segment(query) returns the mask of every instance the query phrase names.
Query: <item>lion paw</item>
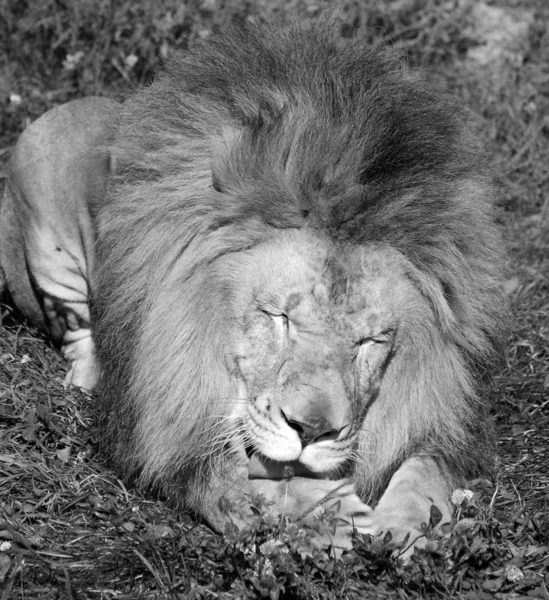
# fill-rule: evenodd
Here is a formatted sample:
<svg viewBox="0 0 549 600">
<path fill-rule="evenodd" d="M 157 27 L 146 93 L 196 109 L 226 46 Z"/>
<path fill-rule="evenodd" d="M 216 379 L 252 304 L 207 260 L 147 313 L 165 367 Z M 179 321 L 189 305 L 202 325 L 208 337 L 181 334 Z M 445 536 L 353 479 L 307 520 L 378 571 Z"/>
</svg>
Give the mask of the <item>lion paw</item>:
<svg viewBox="0 0 549 600">
<path fill-rule="evenodd" d="M 302 522 L 313 538 L 316 544 L 321 547 L 331 546 L 338 556 L 343 550 L 352 548 L 352 540 L 353 532 L 368 532 L 374 525 L 374 511 L 357 496 L 353 483 L 346 481 L 324 481 L 317 487 L 317 491 L 324 487 L 324 496 L 298 518 L 298 522 Z"/>
<path fill-rule="evenodd" d="M 80 387 L 86 390 L 91 390 L 95 387 L 97 380 L 97 369 L 95 357 L 94 345 L 90 334 L 86 335 L 87 330 L 79 330 L 78 334 L 81 336 L 76 339 L 72 339 L 64 344 L 62 350 L 63 354 L 70 362 L 70 367 L 65 378 L 65 383 Z M 68 338 L 67 334 L 64 338 Z"/>
</svg>

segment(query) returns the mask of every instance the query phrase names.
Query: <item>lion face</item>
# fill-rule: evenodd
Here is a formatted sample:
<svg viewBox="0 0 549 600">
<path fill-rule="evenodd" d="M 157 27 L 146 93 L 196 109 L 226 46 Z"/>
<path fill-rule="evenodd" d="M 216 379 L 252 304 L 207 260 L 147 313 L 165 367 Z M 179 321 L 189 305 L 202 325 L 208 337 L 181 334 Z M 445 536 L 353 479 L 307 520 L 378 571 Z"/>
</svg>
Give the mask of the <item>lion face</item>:
<svg viewBox="0 0 549 600">
<path fill-rule="evenodd" d="M 376 399 L 385 373 L 394 354 L 411 329 L 406 314 L 418 315 L 417 307 L 425 307 L 421 297 L 404 275 L 405 261 L 396 251 L 378 247 L 337 247 L 309 230 L 279 231 L 266 243 L 243 253 L 231 265 L 223 264 L 220 269 L 233 274 L 233 309 L 237 332 L 232 367 L 239 384 L 240 401 L 235 407 L 233 417 L 248 446 L 265 458 L 280 462 L 297 461 L 312 472 L 327 475 L 339 469 L 352 457 L 361 427 L 367 417 L 369 408 Z"/>
</svg>

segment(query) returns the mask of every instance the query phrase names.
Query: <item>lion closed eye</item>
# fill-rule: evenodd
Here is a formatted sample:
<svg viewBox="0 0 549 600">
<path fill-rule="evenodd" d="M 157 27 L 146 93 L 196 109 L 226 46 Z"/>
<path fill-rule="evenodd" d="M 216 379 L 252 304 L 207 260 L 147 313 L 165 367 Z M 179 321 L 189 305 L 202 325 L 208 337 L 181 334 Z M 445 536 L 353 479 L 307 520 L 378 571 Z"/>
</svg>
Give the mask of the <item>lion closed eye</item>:
<svg viewBox="0 0 549 600">
<path fill-rule="evenodd" d="M 310 523 L 321 507 L 339 506 L 343 525 L 328 543 L 349 547 L 352 528 L 375 534 L 390 529 L 398 539 L 418 534 L 434 503 L 449 518 L 449 491 L 463 478 L 482 471 L 489 462 L 490 450 L 477 374 L 491 360 L 503 315 L 501 280 L 502 250 L 493 212 L 493 190 L 469 130 L 467 115 L 417 75 L 401 68 L 397 59 L 360 41 L 342 45 L 336 24 L 323 20 L 306 28 L 298 24 L 289 29 L 250 24 L 217 34 L 172 59 L 158 80 L 120 105 L 98 98 L 76 101 L 52 110 L 24 131 L 13 153 L 0 216 L 0 281 L 25 315 L 56 338 L 71 362 L 68 381 L 98 391 L 104 445 L 120 475 L 145 487 L 157 486 L 177 505 L 189 508 L 218 528 L 246 516 L 246 499 L 261 492 L 275 509 Z M 221 510 L 220 506 L 245 506 L 240 516 Z"/>
</svg>

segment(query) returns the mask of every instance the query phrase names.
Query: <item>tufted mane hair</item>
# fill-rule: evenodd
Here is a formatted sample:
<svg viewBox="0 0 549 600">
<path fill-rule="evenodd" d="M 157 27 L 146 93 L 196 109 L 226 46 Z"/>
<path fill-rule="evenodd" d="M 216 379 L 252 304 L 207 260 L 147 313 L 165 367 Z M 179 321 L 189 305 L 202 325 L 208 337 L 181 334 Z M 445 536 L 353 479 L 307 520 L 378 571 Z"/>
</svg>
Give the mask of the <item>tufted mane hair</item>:
<svg viewBox="0 0 549 600">
<path fill-rule="evenodd" d="M 216 258 L 252 247 L 269 237 L 274 229 L 309 227 L 336 244 L 392 246 L 408 260 L 411 277 L 437 316 L 439 338 L 452 349 L 460 393 L 453 407 L 449 398 L 429 400 L 442 370 L 433 369 L 433 381 L 426 380 L 422 423 L 383 425 L 385 434 L 399 441 L 370 458 L 369 472 L 385 471 L 418 444 L 449 458 L 464 475 L 482 459 L 475 423 L 485 408 L 473 381 L 492 359 L 499 336 L 503 305 L 501 289 L 502 250 L 493 212 L 494 193 L 465 110 L 425 82 L 424 75 L 409 71 L 393 52 L 370 46 L 363 40 L 343 41 L 337 23 L 323 18 L 314 24 L 277 27 L 252 24 L 233 26 L 176 55 L 154 83 L 125 102 L 115 124 L 116 135 L 110 151 L 116 166 L 98 214 L 98 270 L 93 292 L 92 314 L 101 369 L 102 435 L 121 472 L 139 477 L 143 484 L 158 484 L 169 494 L 171 481 L 205 476 L 222 444 L 224 416 L 238 391 L 226 357 L 231 353 L 230 285 L 216 271 Z"/>
</svg>

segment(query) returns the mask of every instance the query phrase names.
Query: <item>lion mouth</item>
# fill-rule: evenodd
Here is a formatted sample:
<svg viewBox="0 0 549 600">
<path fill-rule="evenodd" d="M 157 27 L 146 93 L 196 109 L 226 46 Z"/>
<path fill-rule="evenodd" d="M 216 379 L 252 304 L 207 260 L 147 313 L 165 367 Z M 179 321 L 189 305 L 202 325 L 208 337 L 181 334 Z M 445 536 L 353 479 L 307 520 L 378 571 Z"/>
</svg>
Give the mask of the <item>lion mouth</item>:
<svg viewBox="0 0 549 600">
<path fill-rule="evenodd" d="M 285 461 L 277 461 L 269 458 L 262 454 L 254 448 L 250 446 L 246 446 L 245 451 L 248 459 L 249 479 L 289 480 L 295 477 L 317 479 L 339 479 L 343 476 L 342 473 L 348 470 L 340 465 L 332 472 L 322 472 L 314 471 L 309 468 L 299 460 Z"/>
<path fill-rule="evenodd" d="M 246 454 L 249 460 L 249 479 L 270 479 L 274 480 L 291 479 L 294 477 L 319 478 L 325 478 L 322 474 L 313 472 L 298 460 L 281 462 L 273 460 L 263 455 L 251 447 L 246 449 Z"/>
</svg>

